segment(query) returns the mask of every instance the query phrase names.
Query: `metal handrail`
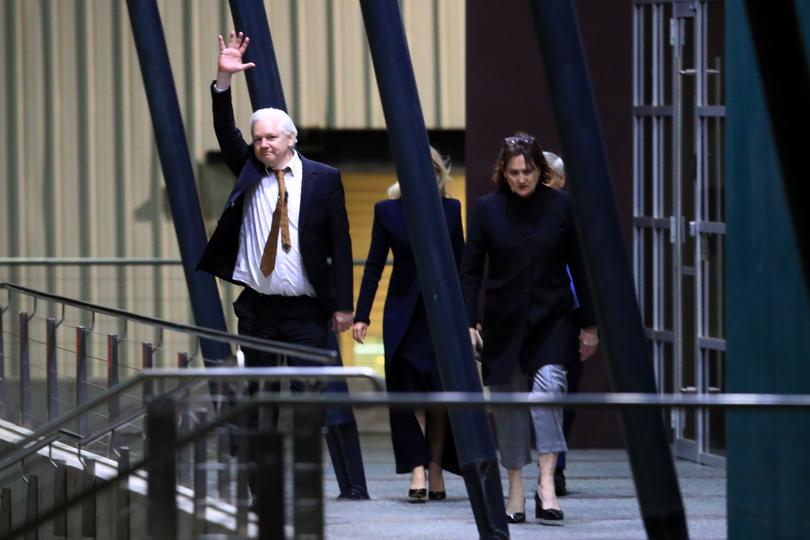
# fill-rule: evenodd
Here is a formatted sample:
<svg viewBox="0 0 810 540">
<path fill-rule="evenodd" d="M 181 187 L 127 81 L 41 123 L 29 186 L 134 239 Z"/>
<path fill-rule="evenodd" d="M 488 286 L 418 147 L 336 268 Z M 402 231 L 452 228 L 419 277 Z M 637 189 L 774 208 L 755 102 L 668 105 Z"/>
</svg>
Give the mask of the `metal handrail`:
<svg viewBox="0 0 810 540">
<path fill-rule="evenodd" d="M 11 448 L 0 452 L 0 470 L 3 470 L 32 454 L 39 448 L 31 450 L 41 439 L 61 431 L 68 423 L 95 408 L 102 405 L 131 388 L 148 381 L 159 380 L 198 380 L 208 382 L 215 380 L 263 380 L 310 379 L 314 378 L 327 380 L 353 378 L 367 378 L 378 392 L 384 387 L 384 380 L 369 367 L 269 367 L 267 368 L 195 368 L 173 369 L 145 369 L 133 377 L 109 389 L 95 398 L 47 424 L 18 442 Z"/>
<path fill-rule="evenodd" d="M 0 257 L 0 266 L 178 266 L 182 265 L 182 260 L 178 259 L 156 258 L 107 257 Z M 365 266 L 366 259 L 353 259 L 353 266 Z M 392 265 L 394 261 L 388 260 L 386 265 Z"/>
<path fill-rule="evenodd" d="M 1 282 L 0 289 L 6 289 L 10 293 L 14 291 L 33 297 L 36 303 L 37 298 L 84 310 L 96 314 L 105 315 L 137 323 L 156 327 L 201 338 L 245 346 L 258 350 L 275 354 L 297 356 L 295 357 L 326 363 L 333 363 L 337 361 L 338 355 L 336 351 L 320 349 L 312 347 L 269 340 L 248 336 L 233 334 L 226 332 L 172 322 L 161 319 L 140 315 L 119 309 L 102 306 L 49 293 L 6 282 Z"/>
</svg>

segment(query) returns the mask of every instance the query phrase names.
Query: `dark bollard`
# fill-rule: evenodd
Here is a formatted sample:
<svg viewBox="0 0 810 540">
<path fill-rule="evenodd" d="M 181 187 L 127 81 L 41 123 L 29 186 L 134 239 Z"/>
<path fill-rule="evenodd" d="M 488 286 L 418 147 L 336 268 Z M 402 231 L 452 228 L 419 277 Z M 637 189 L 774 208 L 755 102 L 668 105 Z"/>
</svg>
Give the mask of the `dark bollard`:
<svg viewBox="0 0 810 540">
<path fill-rule="evenodd" d="M 76 350 L 75 354 L 76 360 L 76 401 L 77 407 L 85 403 L 88 397 L 88 384 L 87 380 L 88 372 L 88 360 L 87 339 L 89 331 L 86 327 L 80 326 L 76 328 Z M 87 413 L 78 417 L 78 433 L 83 435 L 87 432 L 88 417 Z"/>
<path fill-rule="evenodd" d="M 5 377 L 5 356 L 4 352 L 5 348 L 4 323 L 5 312 L 7 311 L 7 306 L 0 306 L 0 417 L 5 418 L 7 417 L 6 406 L 7 401 L 6 396 Z"/>
<path fill-rule="evenodd" d="M 108 335 L 107 342 L 107 390 L 117 385 L 119 381 L 119 346 L 122 340 L 118 335 Z M 120 413 L 120 397 L 116 395 L 110 398 L 108 402 L 108 417 L 110 422 L 116 421 Z M 109 456 L 113 454 L 118 445 L 118 438 L 117 431 L 113 431 L 110 435 L 109 442 Z"/>
<path fill-rule="evenodd" d="M 163 448 L 176 442 L 175 411 L 175 402 L 166 398 L 158 398 L 147 404 L 146 431 L 146 456 L 149 462 L 146 468 L 148 476 L 147 505 L 147 531 L 152 540 L 173 540 L 177 537 L 176 472 L 174 452 L 164 452 Z"/>
<path fill-rule="evenodd" d="M 20 373 L 19 377 L 20 387 L 20 423 L 23 427 L 32 428 L 31 413 L 31 393 L 30 370 L 29 319 L 31 318 L 28 313 L 21 312 L 19 316 L 19 363 Z"/>
<path fill-rule="evenodd" d="M 571 189 L 577 232 L 616 392 L 656 393 L 653 368 L 647 357 L 647 344 L 619 221 L 611 179 L 575 12 L 572 0 L 535 0 L 530 3 L 545 68 Z M 642 516 L 649 538 L 688 539 L 686 520 L 673 461 L 660 410 L 650 409 L 621 410 L 621 419 Z"/>
<path fill-rule="evenodd" d="M 96 497 L 94 496 L 87 499 L 82 503 L 81 520 L 82 537 L 96 538 L 96 520 L 97 516 L 96 507 Z M 83 490 L 88 491 L 94 488 L 96 484 L 96 461 L 92 459 L 85 459 L 83 475 Z"/>
<path fill-rule="evenodd" d="M 48 419 L 53 420 L 58 417 L 58 388 L 57 384 L 58 374 L 56 347 L 56 331 L 58 324 L 55 318 L 49 317 L 46 322 L 46 388 Z"/>
<path fill-rule="evenodd" d="M 323 422 L 323 411 L 322 407 L 302 404 L 293 409 L 293 492 L 294 508 L 293 513 L 295 538 L 323 538 L 324 529 L 323 524 L 322 454 L 321 429 Z"/>
<path fill-rule="evenodd" d="M 67 468 L 65 460 L 58 460 L 54 462 L 54 478 L 53 507 L 62 507 L 67 499 L 68 486 L 67 477 Z M 67 524 L 68 512 L 65 511 L 54 519 L 53 524 L 53 532 L 54 536 L 67 536 Z"/>
<path fill-rule="evenodd" d="M 387 126 L 390 144 L 402 193 L 410 237 L 420 239 L 412 244 L 442 384 L 446 391 L 482 392 L 482 387 L 474 363 L 461 291 L 444 215 L 436 188 L 429 150 L 429 145 L 398 3 L 394 0 L 361 0 L 361 7 Z M 501 539 L 509 536 L 493 437 L 485 411 L 452 409 L 449 414 L 458 456 L 476 523 L 481 539 Z"/>
<path fill-rule="evenodd" d="M 129 475 L 127 477 L 119 481 L 116 487 L 115 518 L 115 540 L 130 540 L 130 502 Z M 117 469 L 119 476 L 123 473 L 128 472 L 130 467 L 130 453 L 128 447 L 122 447 L 118 450 L 119 456 Z"/>
</svg>

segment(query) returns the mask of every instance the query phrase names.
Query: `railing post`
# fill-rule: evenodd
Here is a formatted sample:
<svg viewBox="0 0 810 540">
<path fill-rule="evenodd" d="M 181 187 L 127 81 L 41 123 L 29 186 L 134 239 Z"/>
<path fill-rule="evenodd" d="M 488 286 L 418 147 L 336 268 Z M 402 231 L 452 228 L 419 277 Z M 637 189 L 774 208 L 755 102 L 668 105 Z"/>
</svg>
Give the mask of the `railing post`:
<svg viewBox="0 0 810 540">
<path fill-rule="evenodd" d="M 119 454 L 118 465 L 117 469 L 120 477 L 122 473 L 126 472 L 127 476 L 120 480 L 116 488 L 115 540 L 130 540 L 130 500 L 129 481 L 130 453 L 128 447 L 122 447 L 118 450 Z"/>
<path fill-rule="evenodd" d="M 56 352 L 57 348 L 56 343 L 56 331 L 58 324 L 55 318 L 49 317 L 46 324 L 46 343 L 47 399 L 48 419 L 52 420 L 58 417 L 58 380 L 57 357 Z"/>
<path fill-rule="evenodd" d="M 175 402 L 167 398 L 160 397 L 149 402 L 147 406 L 146 429 L 146 454 L 149 461 L 147 468 L 148 479 L 147 508 L 147 535 L 153 540 L 174 540 L 177 535 L 176 475 L 175 454 L 164 452 L 163 448 L 170 446 L 176 441 Z"/>
<path fill-rule="evenodd" d="M 87 499 L 82 503 L 81 524 L 82 536 L 96 538 L 96 496 Z M 95 487 L 96 481 L 96 461 L 93 459 L 87 459 L 85 463 L 83 475 L 83 490 L 87 491 Z"/>
<path fill-rule="evenodd" d="M 193 472 L 194 450 L 188 447 L 178 449 L 179 459 L 179 476 L 181 484 L 188 482 L 192 482 L 194 477 Z M 187 433 L 192 425 L 192 423 L 188 402 L 183 399 L 176 404 L 178 414 L 180 419 L 179 428 L 179 433 Z M 188 353 L 183 352 L 179 352 L 177 356 L 177 365 L 179 369 L 184 369 L 188 367 L 189 359 Z"/>
<path fill-rule="evenodd" d="M 116 386 L 119 382 L 119 345 L 122 339 L 116 335 L 108 335 L 107 344 L 107 356 L 108 360 L 107 373 L 107 381 L 108 389 Z M 108 413 L 110 420 L 117 419 L 120 412 L 120 403 L 119 398 L 116 394 L 108 403 Z"/>
<path fill-rule="evenodd" d="M 87 327 L 79 326 L 76 329 L 76 405 L 80 406 L 86 402 L 88 396 L 87 373 L 87 357 L 88 353 L 87 348 L 87 338 L 89 331 Z M 81 415 L 78 419 L 78 430 L 79 434 L 85 434 L 88 422 L 87 415 Z"/>
<path fill-rule="evenodd" d="M 301 404 L 293 409 L 293 449 L 294 463 L 293 470 L 294 524 L 295 538 L 308 539 L 323 538 L 323 501 L 322 478 L 322 443 L 321 428 L 323 424 L 323 409 L 319 406 Z"/>
<path fill-rule="evenodd" d="M 217 477 L 218 495 L 221 500 L 232 501 L 230 485 L 231 469 L 233 462 L 230 450 L 230 441 L 231 437 L 227 428 L 221 428 L 217 430 L 217 461 L 219 465 L 217 473 Z"/>
<path fill-rule="evenodd" d="M 275 539 L 284 537 L 284 510 L 285 506 L 284 491 L 284 471 L 283 440 L 281 435 L 273 428 L 272 430 L 263 430 L 255 436 L 258 452 L 256 477 L 259 491 L 257 512 L 259 539 Z M 317 480 L 318 485 L 321 485 L 321 480 Z"/>
<path fill-rule="evenodd" d="M 19 357 L 20 367 L 20 421 L 22 426 L 28 428 L 32 428 L 31 415 L 31 397 L 30 374 L 29 327 L 30 315 L 22 311 L 19 315 L 19 339 L 20 353 Z"/>
<path fill-rule="evenodd" d="M 5 356 L 4 352 L 5 348 L 4 335 L 4 319 L 7 308 L 6 306 L 0 306 L 0 417 L 6 418 L 8 416 L 6 410 L 7 408 L 5 372 Z"/>
<path fill-rule="evenodd" d="M 34 522 L 37 518 L 39 513 L 39 508 L 38 504 L 39 498 L 38 481 L 38 477 L 32 474 L 27 477 L 26 505 L 25 514 L 25 522 L 28 523 Z M 25 534 L 25 540 L 38 540 L 39 534 L 39 529 L 37 528 Z"/>
<path fill-rule="evenodd" d="M 151 343 L 145 342 L 142 345 L 142 369 L 151 369 L 153 366 L 153 357 L 155 348 Z M 145 401 L 153 395 L 153 381 L 148 380 L 143 383 L 143 400 Z"/>
<path fill-rule="evenodd" d="M 205 517 L 207 494 L 207 440 L 205 435 L 196 440 L 194 446 L 194 459 L 193 476 L 194 498 L 194 520 L 193 524 L 194 536 L 197 537 L 207 533 L 207 522 Z M 207 421 L 207 411 L 204 407 L 196 411 L 196 427 L 205 425 Z"/>
<path fill-rule="evenodd" d="M 235 502 L 236 512 L 236 522 L 237 534 L 246 536 L 248 532 L 248 506 L 250 502 L 248 495 L 248 475 L 252 473 L 251 469 L 253 465 L 250 460 L 249 443 L 250 443 L 249 434 L 241 425 L 238 434 L 238 453 Z"/>
<path fill-rule="evenodd" d="M 11 519 L 12 511 L 11 513 L 12 496 L 10 488 L 3 488 L 0 492 L 0 537 L 3 537 L 11 531 Z"/>
<path fill-rule="evenodd" d="M 53 504 L 54 508 L 63 507 L 67 499 L 67 494 L 68 490 L 67 485 L 67 468 L 66 461 L 62 460 L 56 460 L 54 472 L 54 491 Z M 67 536 L 67 519 L 68 511 L 66 510 L 54 519 L 53 536 Z"/>
</svg>

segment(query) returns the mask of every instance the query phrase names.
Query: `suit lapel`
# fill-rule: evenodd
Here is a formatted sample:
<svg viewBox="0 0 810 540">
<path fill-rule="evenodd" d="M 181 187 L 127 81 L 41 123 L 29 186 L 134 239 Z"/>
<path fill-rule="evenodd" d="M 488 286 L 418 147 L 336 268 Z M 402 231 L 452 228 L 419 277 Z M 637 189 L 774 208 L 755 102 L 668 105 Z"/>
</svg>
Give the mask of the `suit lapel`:
<svg viewBox="0 0 810 540">
<path fill-rule="evenodd" d="M 317 178 L 317 174 L 309 160 L 299 153 L 302 164 L 302 184 L 301 199 L 299 211 L 298 230 L 302 231 L 308 215 L 310 206 L 310 202 Z"/>
<path fill-rule="evenodd" d="M 243 168 L 238 178 L 235 186 L 228 200 L 228 205 L 231 205 L 249 189 L 261 180 L 265 175 L 265 171 L 262 165 L 256 159 L 250 159 Z"/>
</svg>

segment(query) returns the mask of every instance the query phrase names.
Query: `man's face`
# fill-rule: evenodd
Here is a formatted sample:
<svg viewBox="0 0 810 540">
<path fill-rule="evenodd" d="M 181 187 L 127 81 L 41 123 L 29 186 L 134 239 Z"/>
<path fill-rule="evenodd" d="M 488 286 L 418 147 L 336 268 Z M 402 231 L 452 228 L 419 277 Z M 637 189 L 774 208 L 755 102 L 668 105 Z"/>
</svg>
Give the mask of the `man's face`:
<svg viewBox="0 0 810 540">
<path fill-rule="evenodd" d="M 286 164 L 292 156 L 293 138 L 292 134 L 285 134 L 278 119 L 262 120 L 260 119 L 254 123 L 252 130 L 253 147 L 257 159 L 270 169 L 277 170 Z"/>
<path fill-rule="evenodd" d="M 534 193 L 538 183 L 540 174 L 539 170 L 530 163 L 527 162 L 523 155 L 517 155 L 509 160 L 504 171 L 505 177 L 512 192 L 521 197 L 527 197 Z"/>
</svg>

